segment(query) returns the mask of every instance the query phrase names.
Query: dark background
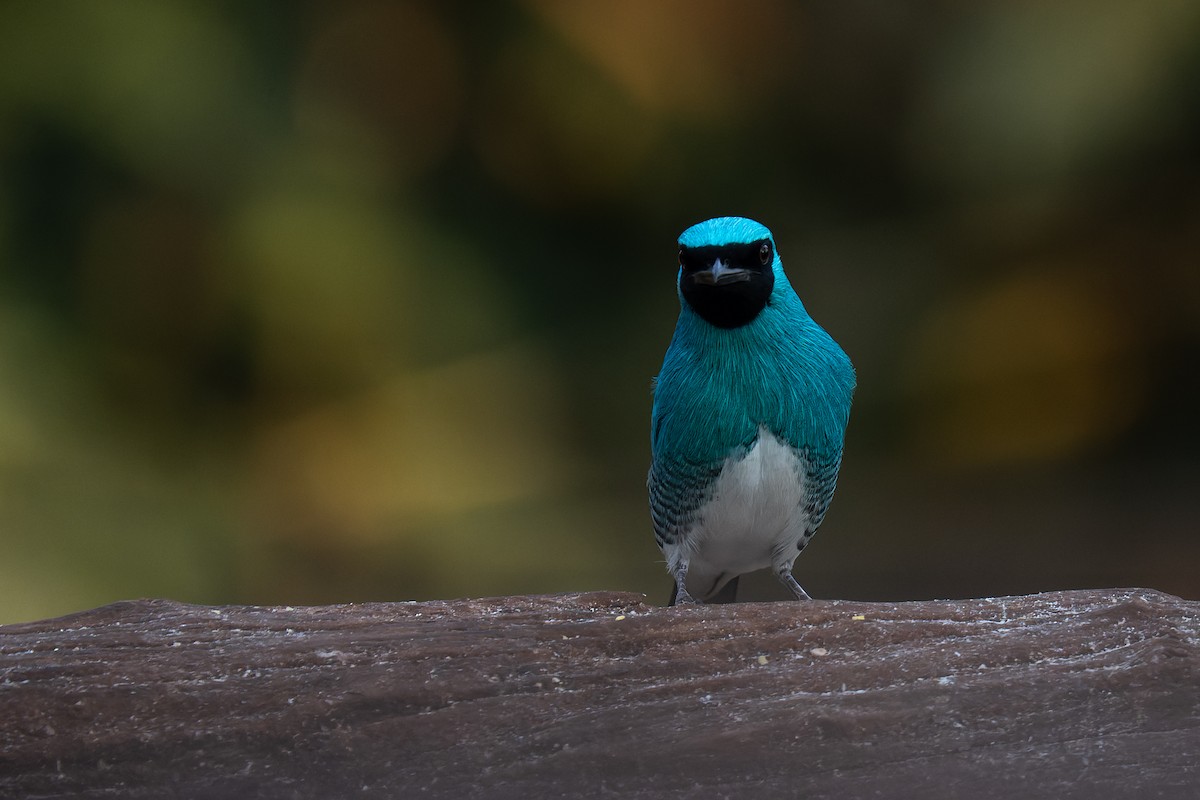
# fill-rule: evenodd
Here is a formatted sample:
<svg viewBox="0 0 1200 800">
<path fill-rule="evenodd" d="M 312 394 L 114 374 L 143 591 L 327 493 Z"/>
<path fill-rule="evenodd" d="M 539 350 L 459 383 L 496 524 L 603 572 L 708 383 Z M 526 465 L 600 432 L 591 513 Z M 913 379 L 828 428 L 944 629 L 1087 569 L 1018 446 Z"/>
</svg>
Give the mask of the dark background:
<svg viewBox="0 0 1200 800">
<path fill-rule="evenodd" d="M 665 601 L 669 582 L 652 539 L 645 500 L 650 386 L 675 322 L 675 237 L 687 225 L 718 214 L 748 215 L 772 227 L 794 287 L 857 364 L 859 383 L 838 494 L 822 531 L 797 564 L 797 577 L 815 597 L 894 599 L 993 595 L 1075 587 L 1139 585 L 1200 598 L 1200 423 L 1200 5 L 1190 2 L 788 3 L 784 2 L 266 3 L 146 2 L 5 2 L 0 19 L 0 622 L 30 619 L 146 594 L 207 603 L 303 603 L 608 589 L 640 590 Z"/>
</svg>

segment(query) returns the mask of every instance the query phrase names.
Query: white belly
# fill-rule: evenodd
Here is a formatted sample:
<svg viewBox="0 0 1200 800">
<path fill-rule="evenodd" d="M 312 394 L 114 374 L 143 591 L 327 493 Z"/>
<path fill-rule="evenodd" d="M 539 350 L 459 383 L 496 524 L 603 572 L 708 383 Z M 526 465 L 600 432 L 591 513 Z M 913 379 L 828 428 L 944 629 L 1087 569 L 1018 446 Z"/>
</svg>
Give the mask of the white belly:
<svg viewBox="0 0 1200 800">
<path fill-rule="evenodd" d="M 798 553 L 797 547 L 807 527 L 807 516 L 804 510 L 804 484 L 805 466 L 799 454 L 762 427 L 757 442 L 741 460 L 727 463 L 716 481 L 711 499 L 699 512 L 696 522 L 683 541 L 689 564 L 687 587 L 703 597 L 734 576 L 769 567 L 790 569 Z"/>
</svg>

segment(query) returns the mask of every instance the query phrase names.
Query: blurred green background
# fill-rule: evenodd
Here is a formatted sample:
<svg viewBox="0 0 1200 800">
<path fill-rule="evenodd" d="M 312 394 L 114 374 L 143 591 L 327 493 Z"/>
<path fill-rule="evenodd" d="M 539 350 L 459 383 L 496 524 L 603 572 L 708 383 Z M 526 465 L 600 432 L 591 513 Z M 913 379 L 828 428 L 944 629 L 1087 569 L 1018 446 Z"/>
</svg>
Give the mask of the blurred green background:
<svg viewBox="0 0 1200 800">
<path fill-rule="evenodd" d="M 464 3 L 28 2 L 0 5 L 0 623 L 42 617 L 141 595 L 210 603 L 314 603 L 606 589 L 636 590 L 664 602 L 670 585 L 651 535 L 645 497 L 651 383 L 675 324 L 675 236 L 710 215 L 749 215 L 772 227 L 793 282 L 812 314 L 852 356 L 860 377 L 837 501 L 796 574 L 813 596 L 876 599 L 980 596 L 1075 587 L 1141 585 L 1200 598 L 1200 4 L 1188 1 L 790 4 L 784 0 Z"/>
</svg>

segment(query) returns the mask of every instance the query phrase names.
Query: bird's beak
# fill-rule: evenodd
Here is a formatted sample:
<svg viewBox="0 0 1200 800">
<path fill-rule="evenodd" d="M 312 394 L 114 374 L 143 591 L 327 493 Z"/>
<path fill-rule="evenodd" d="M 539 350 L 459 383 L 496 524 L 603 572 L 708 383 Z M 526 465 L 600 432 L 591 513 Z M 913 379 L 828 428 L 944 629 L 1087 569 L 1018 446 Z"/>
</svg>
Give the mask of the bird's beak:
<svg viewBox="0 0 1200 800">
<path fill-rule="evenodd" d="M 718 257 L 709 269 L 698 271 L 692 274 L 692 278 L 695 283 L 715 286 L 726 285 L 732 283 L 751 280 L 752 276 L 748 270 L 728 266 Z"/>
</svg>

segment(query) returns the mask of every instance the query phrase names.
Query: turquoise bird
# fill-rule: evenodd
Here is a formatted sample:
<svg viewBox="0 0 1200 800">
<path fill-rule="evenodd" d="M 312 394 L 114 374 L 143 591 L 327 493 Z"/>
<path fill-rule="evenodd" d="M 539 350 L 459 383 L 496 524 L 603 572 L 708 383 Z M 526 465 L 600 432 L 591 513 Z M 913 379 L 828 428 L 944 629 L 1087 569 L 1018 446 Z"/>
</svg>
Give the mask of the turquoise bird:
<svg viewBox="0 0 1200 800">
<path fill-rule="evenodd" d="M 841 347 L 811 318 L 786 277 L 771 231 L 753 220 L 737 217 L 710 219 L 686 229 L 679 238 L 678 292 L 682 310 L 654 387 L 651 436 L 652 456 L 648 487 L 655 536 L 675 585 L 670 604 L 733 601 L 739 575 L 769 567 L 798 600 L 810 598 L 792 574 L 793 564 L 821 524 L 834 494 L 855 382 L 853 366 Z"/>
</svg>

